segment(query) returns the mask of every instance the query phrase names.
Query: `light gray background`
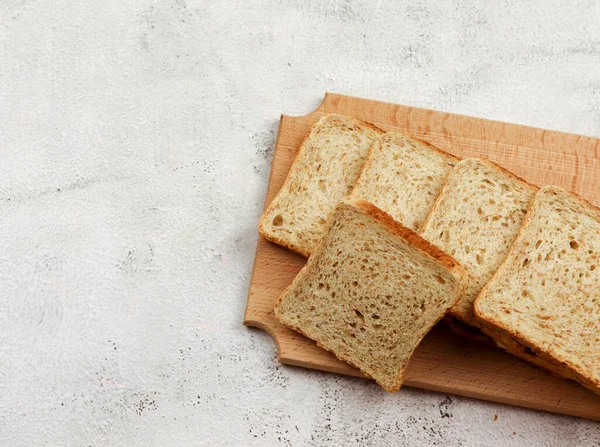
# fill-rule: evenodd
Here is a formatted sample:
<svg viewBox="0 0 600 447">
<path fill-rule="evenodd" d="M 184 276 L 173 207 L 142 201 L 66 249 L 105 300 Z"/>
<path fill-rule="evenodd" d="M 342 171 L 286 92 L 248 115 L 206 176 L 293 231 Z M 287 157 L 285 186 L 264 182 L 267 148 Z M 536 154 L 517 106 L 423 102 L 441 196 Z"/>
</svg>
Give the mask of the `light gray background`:
<svg viewBox="0 0 600 447">
<path fill-rule="evenodd" d="M 262 206 L 280 113 L 301 115 L 312 111 L 329 91 L 596 136 L 600 136 L 600 7 L 597 1 L 561 2 L 283 1 L 104 0 L 100 1 L 2 0 L 0 12 L 0 446 L 325 445 L 550 445 L 600 445 L 600 426 L 594 422 L 407 388 L 389 395 L 368 381 L 279 366 L 270 336 L 241 326 L 257 236 L 256 225 Z"/>
</svg>

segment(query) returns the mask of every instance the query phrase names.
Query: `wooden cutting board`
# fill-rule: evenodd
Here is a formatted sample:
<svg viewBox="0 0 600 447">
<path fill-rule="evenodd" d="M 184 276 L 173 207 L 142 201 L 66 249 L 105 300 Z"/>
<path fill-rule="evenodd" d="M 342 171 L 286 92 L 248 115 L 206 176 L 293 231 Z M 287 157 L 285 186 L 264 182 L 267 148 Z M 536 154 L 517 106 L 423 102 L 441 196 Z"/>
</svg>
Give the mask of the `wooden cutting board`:
<svg viewBox="0 0 600 447">
<path fill-rule="evenodd" d="M 301 143 L 314 123 L 326 113 L 340 113 L 366 120 L 387 131 L 399 131 L 409 133 L 459 157 L 483 157 L 493 161 L 531 182 L 540 186 L 548 184 L 559 185 L 579 194 L 596 205 L 600 205 L 600 139 L 587 137 L 417 108 L 327 93 L 318 109 L 306 116 L 294 117 L 282 115 L 279 128 L 265 203 L 265 208 L 281 187 Z M 443 324 L 439 324 L 422 341 L 409 365 L 404 385 L 600 420 L 600 397 L 572 381 L 560 379 L 488 345 L 467 340 L 449 331 Z M 243 324 L 264 329 L 273 337 L 277 346 L 279 361 L 285 364 L 362 377 L 360 372 L 340 361 L 308 339 L 284 327 L 274 318 L 273 307 L 276 299 L 305 263 L 305 259 L 285 249 L 259 238 Z"/>
</svg>

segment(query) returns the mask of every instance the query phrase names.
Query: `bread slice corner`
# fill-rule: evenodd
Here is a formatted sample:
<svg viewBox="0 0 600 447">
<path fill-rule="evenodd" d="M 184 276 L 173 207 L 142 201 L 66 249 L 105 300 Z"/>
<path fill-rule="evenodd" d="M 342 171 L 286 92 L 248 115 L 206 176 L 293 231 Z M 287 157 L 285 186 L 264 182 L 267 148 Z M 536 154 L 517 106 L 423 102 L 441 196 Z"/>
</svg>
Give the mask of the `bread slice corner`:
<svg viewBox="0 0 600 447">
<path fill-rule="evenodd" d="M 400 388 L 410 357 L 421 340 L 430 329 L 454 304 L 462 292 L 466 274 L 457 261 L 398 223 L 391 217 L 373 205 L 360 199 L 348 198 L 339 203 L 332 215 L 327 233 L 294 281 L 277 300 L 274 313 L 282 323 L 316 341 L 319 345 L 374 379 L 386 390 L 395 391 Z"/>
</svg>

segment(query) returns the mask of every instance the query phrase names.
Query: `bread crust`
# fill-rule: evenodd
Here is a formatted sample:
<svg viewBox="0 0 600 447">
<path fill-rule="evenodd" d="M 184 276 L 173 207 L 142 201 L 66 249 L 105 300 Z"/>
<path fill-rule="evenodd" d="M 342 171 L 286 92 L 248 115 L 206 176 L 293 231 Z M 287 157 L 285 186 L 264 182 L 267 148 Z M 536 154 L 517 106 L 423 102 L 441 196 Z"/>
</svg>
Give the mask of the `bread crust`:
<svg viewBox="0 0 600 447">
<path fill-rule="evenodd" d="M 266 226 L 266 219 L 276 206 L 281 195 L 285 193 L 287 185 L 292 181 L 288 171 L 288 175 L 282 186 L 270 203 L 266 208 L 260 218 L 258 224 L 258 231 L 261 236 L 268 241 L 284 247 L 292 251 L 297 253 L 306 258 L 310 256 L 310 251 L 290 241 L 272 234 L 270 234 Z M 324 121 L 333 117 L 342 121 L 351 123 L 360 128 L 366 128 L 380 134 L 386 132 L 372 124 L 353 117 L 337 114 L 327 114 L 320 118 L 311 128 L 308 134 L 304 139 L 298 151 L 290 168 L 290 173 L 294 166 L 306 150 L 306 146 L 314 132 L 322 125 Z"/>
<path fill-rule="evenodd" d="M 493 338 L 496 337 L 502 344 L 502 339 L 508 342 L 509 349 L 504 348 L 509 352 L 519 357 L 534 363 L 562 376 L 572 379 L 600 395 L 600 380 L 592 377 L 588 377 L 582 369 L 559 354 L 535 347 L 526 335 L 509 327 L 500 320 L 490 316 L 486 316 L 485 311 L 481 308 L 482 298 L 490 286 L 503 271 L 506 267 L 506 261 L 510 258 L 514 251 L 520 248 L 514 243 L 508 253 L 505 261 L 482 289 L 476 298 L 474 304 L 474 312 L 480 323 L 483 331 Z M 545 186 L 539 190 L 530 207 L 515 241 L 519 241 L 521 237 L 528 229 L 539 206 L 538 198 L 542 194 L 565 195 L 574 200 L 581 207 L 581 211 L 600 223 L 600 209 L 578 195 L 555 186 Z M 521 351 L 510 344 L 511 342 L 522 346 L 525 350 Z M 526 347 L 536 354 L 535 356 L 525 353 Z"/>
<path fill-rule="evenodd" d="M 441 263 L 447 268 L 456 273 L 455 275 L 463 283 L 467 278 L 467 274 L 463 267 L 451 256 L 443 251 L 420 236 L 415 232 L 405 227 L 394 219 L 388 214 L 374 205 L 364 200 L 350 197 L 344 199 L 342 203 L 354 205 L 376 220 L 391 232 L 403 239 L 423 253 L 433 258 Z"/>
<path fill-rule="evenodd" d="M 386 134 L 386 131 L 380 128 L 369 122 L 352 117 L 344 115 L 336 114 L 329 114 L 331 115 L 335 115 L 344 117 L 346 119 L 350 119 L 356 122 L 357 125 L 368 128 L 375 132 L 382 134 Z"/>
</svg>

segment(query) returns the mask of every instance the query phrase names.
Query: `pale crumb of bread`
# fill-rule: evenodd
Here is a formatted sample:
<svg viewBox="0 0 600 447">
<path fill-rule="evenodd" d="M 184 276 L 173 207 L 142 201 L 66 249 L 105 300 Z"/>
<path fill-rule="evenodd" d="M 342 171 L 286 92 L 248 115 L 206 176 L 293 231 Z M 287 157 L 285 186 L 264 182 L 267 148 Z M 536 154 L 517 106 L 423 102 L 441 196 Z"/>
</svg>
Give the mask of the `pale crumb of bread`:
<svg viewBox="0 0 600 447">
<path fill-rule="evenodd" d="M 332 215 L 328 232 L 295 280 L 277 301 L 275 314 L 279 320 L 291 328 L 316 341 L 321 346 L 376 380 L 385 390 L 394 391 L 400 387 L 408 361 L 422 338 L 456 301 L 461 294 L 466 274 L 455 260 L 398 223 L 373 205 L 361 200 L 349 198 L 340 202 Z"/>
<path fill-rule="evenodd" d="M 323 117 L 316 123 L 303 143 L 289 172 L 284 185 L 263 214 L 259 222 L 259 233 L 269 241 L 282 245 L 306 257 L 310 255 L 325 232 L 328 217 L 339 200 L 350 194 L 360 173 L 371 145 L 383 131 L 366 122 L 353 118 L 336 114 L 330 114 Z"/>
<path fill-rule="evenodd" d="M 470 277 L 465 294 L 451 310 L 450 315 L 470 325 L 477 326 L 478 322 L 473 311 L 473 302 L 480 290 L 495 272 L 505 258 L 521 226 L 537 188 L 520 179 L 509 172 L 489 161 L 471 158 L 460 161 L 449 174 L 440 194 L 420 233 L 423 237 L 455 258 L 465 267 Z"/>
<path fill-rule="evenodd" d="M 420 229 L 438 194 L 446 177 L 458 159 L 418 139 L 396 132 L 392 132 L 381 136 L 371 147 L 364 168 L 351 195 L 372 203 L 389 214 L 396 220 L 415 232 Z"/>
<path fill-rule="evenodd" d="M 484 331 L 508 347 L 523 346 L 522 353 L 515 352 L 518 356 L 531 360 L 565 376 L 573 378 L 600 395 L 600 211 L 577 196 L 557 187 L 545 187 L 538 192 L 519 234 L 505 261 L 477 298 L 475 304 L 475 311 Z"/>
</svg>

